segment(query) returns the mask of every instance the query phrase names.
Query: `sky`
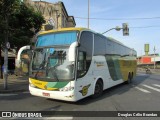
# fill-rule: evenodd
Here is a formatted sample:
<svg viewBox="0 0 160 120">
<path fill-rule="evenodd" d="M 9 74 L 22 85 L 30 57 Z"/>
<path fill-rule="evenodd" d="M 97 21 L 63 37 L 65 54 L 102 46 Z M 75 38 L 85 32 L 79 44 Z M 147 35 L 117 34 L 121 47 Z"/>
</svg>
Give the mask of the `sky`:
<svg viewBox="0 0 160 120">
<path fill-rule="evenodd" d="M 105 36 L 111 37 L 114 38 L 119 41 L 131 48 L 133 48 L 137 51 L 137 55 L 140 56 L 145 54 L 144 51 L 144 44 L 148 44 L 150 45 L 150 49 L 149 53 L 154 55 L 154 45 L 156 50 L 155 52 L 159 54 L 160 54 L 160 0 L 90 0 L 90 21 L 89 28 L 99 33 L 102 33 L 108 30 L 117 26 L 122 27 L 122 23 L 128 23 L 129 27 L 129 36 L 123 36 L 123 34 L 122 30 L 120 31 L 113 30 L 106 33 Z M 64 4 L 69 16 L 74 16 L 76 24 L 76 27 L 88 27 L 88 23 L 87 19 L 83 19 L 88 17 L 88 0 L 61 0 Z M 58 0 L 42 0 L 52 3 L 58 2 Z"/>
</svg>

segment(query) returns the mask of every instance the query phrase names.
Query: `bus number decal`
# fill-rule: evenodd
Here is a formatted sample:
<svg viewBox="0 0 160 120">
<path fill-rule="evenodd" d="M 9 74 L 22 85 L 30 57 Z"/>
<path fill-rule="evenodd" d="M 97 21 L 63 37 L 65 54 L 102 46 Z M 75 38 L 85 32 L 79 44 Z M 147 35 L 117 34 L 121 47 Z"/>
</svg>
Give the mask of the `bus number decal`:
<svg viewBox="0 0 160 120">
<path fill-rule="evenodd" d="M 82 93 L 83 96 L 87 95 L 88 91 L 88 87 L 89 88 L 91 84 L 88 85 L 83 87 L 82 90 L 78 91 L 81 93 Z"/>
</svg>

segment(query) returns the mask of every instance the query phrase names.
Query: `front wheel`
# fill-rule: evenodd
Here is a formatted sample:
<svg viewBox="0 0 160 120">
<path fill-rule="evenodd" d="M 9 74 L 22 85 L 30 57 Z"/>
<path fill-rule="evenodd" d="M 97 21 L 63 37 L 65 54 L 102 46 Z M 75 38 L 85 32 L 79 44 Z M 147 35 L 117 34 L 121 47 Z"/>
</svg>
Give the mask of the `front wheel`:
<svg viewBox="0 0 160 120">
<path fill-rule="evenodd" d="M 100 81 L 96 81 L 98 82 L 96 83 L 94 93 L 93 98 L 96 98 L 102 95 L 103 91 L 103 85 L 102 81 L 98 80 Z"/>
</svg>

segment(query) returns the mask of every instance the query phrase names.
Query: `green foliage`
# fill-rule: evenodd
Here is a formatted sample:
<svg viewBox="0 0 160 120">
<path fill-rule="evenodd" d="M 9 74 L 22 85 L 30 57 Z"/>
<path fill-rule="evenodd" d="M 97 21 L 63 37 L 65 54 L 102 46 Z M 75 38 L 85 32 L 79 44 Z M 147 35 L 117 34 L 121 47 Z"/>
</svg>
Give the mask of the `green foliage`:
<svg viewBox="0 0 160 120">
<path fill-rule="evenodd" d="M 0 44 L 3 44 L 5 40 L 4 39 L 4 35 L 6 28 L 7 30 L 6 24 L 6 20 L 4 19 L 8 17 L 8 23 L 9 37 L 9 41 L 11 45 L 11 47 L 17 47 L 18 50 L 22 46 L 30 44 L 31 38 L 40 30 L 43 23 L 45 23 L 45 21 L 42 15 L 38 12 L 34 11 L 34 9 L 30 7 L 28 7 L 24 4 L 19 1 L 21 0 L 0 0 Z"/>
<path fill-rule="evenodd" d="M 0 15 L 5 16 L 13 13 L 17 11 L 18 9 L 19 11 L 20 2 L 21 4 L 20 0 L 0 0 Z"/>
</svg>

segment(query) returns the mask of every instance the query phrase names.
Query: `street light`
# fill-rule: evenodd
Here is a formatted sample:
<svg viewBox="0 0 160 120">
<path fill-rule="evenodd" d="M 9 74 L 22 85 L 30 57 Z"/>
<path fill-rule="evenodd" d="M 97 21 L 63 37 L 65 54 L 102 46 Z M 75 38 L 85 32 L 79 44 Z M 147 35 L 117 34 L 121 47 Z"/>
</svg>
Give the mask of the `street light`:
<svg viewBox="0 0 160 120">
<path fill-rule="evenodd" d="M 114 29 L 117 31 L 120 31 L 122 29 L 123 31 L 123 36 L 129 36 L 129 28 L 127 23 L 123 23 L 122 26 L 123 27 L 121 28 L 118 26 L 114 27 L 116 28 L 112 28 L 102 33 L 103 34 L 104 34 Z"/>
<path fill-rule="evenodd" d="M 114 27 L 116 28 L 112 28 L 102 33 L 103 34 L 104 34 L 110 31 L 115 29 L 117 31 L 121 31 L 119 30 L 123 29 L 118 26 Z"/>
</svg>

